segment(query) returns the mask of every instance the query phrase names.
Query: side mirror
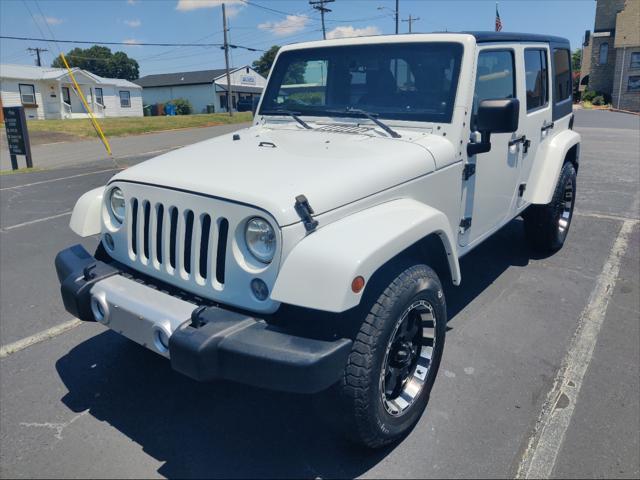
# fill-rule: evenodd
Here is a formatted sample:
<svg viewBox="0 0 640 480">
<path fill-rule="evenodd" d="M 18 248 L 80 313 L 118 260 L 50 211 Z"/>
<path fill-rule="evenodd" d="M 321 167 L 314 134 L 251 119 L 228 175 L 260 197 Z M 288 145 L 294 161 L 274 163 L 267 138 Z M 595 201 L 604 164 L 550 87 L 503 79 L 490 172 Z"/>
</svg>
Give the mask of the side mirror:
<svg viewBox="0 0 640 480">
<path fill-rule="evenodd" d="M 260 96 L 253 96 L 252 99 L 252 114 L 255 116 L 259 102 L 260 102 Z"/>
<path fill-rule="evenodd" d="M 467 152 L 469 156 L 487 152 L 491 150 L 490 135 L 493 133 L 510 133 L 514 132 L 518 129 L 519 121 L 519 99 L 488 99 L 480 102 L 476 118 L 476 129 L 481 132 L 482 138 L 480 143 L 469 143 L 467 147 Z"/>
</svg>

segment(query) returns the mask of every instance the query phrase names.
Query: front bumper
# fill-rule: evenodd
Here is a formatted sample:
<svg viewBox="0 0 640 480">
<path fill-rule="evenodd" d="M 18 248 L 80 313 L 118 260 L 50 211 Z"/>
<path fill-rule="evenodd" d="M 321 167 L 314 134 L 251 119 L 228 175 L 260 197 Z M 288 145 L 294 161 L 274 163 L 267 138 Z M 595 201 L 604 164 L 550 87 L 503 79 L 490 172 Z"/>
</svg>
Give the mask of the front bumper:
<svg viewBox="0 0 640 480">
<path fill-rule="evenodd" d="M 205 307 L 178 298 L 154 286 L 124 277 L 117 265 L 96 260 L 80 244 L 59 252 L 55 260 L 64 306 L 71 314 L 85 321 L 97 321 L 144 346 L 170 359 L 172 368 L 196 380 L 203 381 L 226 379 L 265 388 L 300 393 L 315 393 L 326 389 L 341 378 L 353 341 L 344 338 L 328 341 L 292 335 L 259 319 L 213 306 Z"/>
</svg>

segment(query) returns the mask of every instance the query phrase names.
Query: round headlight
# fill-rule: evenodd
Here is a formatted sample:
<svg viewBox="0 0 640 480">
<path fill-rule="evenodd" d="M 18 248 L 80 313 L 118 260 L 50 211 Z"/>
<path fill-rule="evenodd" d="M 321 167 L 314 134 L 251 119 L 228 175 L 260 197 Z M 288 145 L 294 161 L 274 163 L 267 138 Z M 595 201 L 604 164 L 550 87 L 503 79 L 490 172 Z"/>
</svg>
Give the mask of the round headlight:
<svg viewBox="0 0 640 480">
<path fill-rule="evenodd" d="M 125 216 L 125 199 L 122 190 L 117 187 L 111 190 L 109 198 L 109 204 L 111 213 L 118 223 L 122 224 L 124 220 Z"/>
<path fill-rule="evenodd" d="M 276 238 L 275 231 L 265 219 L 258 217 L 254 217 L 247 222 L 245 230 L 245 240 L 247 248 L 254 257 L 261 262 L 266 263 L 270 263 L 274 256 L 276 248 Z"/>
</svg>

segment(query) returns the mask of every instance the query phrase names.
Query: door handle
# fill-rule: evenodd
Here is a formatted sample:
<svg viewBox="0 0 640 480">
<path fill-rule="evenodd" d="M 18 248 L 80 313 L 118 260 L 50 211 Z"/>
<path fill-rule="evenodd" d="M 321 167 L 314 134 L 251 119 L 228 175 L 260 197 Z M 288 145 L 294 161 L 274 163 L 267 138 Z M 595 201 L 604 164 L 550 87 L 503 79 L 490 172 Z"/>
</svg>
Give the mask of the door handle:
<svg viewBox="0 0 640 480">
<path fill-rule="evenodd" d="M 553 128 L 554 128 L 554 122 L 553 122 L 546 124 L 541 127 L 541 132 L 544 132 Z"/>
<path fill-rule="evenodd" d="M 526 135 L 522 135 L 518 137 L 509 141 L 508 146 L 509 144 L 509 147 L 522 143 L 523 145 L 523 153 L 527 153 L 531 143 L 526 137 Z"/>
</svg>

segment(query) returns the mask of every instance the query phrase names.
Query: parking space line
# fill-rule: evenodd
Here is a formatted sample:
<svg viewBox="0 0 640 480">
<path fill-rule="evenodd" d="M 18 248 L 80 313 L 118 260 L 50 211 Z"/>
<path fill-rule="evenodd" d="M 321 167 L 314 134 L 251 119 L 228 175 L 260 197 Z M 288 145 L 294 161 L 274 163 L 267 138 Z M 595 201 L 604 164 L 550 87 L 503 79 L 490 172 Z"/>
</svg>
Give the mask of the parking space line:
<svg viewBox="0 0 640 480">
<path fill-rule="evenodd" d="M 583 381 L 593 355 L 598 336 L 606 315 L 608 304 L 612 296 L 618 276 L 622 259 L 628 247 L 630 234 L 639 220 L 627 220 L 623 223 L 605 264 L 592 291 L 587 305 L 580 316 L 576 330 L 556 377 L 552 388 L 548 394 L 529 442 L 520 462 L 516 478 L 550 478 L 574 411 Z"/>
<path fill-rule="evenodd" d="M 0 348 L 0 358 L 4 358 L 10 355 L 33 345 L 55 337 L 76 327 L 83 323 L 81 320 L 73 319 L 63 323 L 25 338 L 1 347 Z"/>
<path fill-rule="evenodd" d="M 30 225 L 46 221 L 62 217 L 71 215 L 73 211 L 65 212 L 51 216 L 46 217 L 29 221 L 14 225 L 6 227 L 0 228 L 0 232 L 4 232 L 19 228 Z"/>
<path fill-rule="evenodd" d="M 58 178 L 39 181 L 26 184 L 13 186 L 9 187 L 0 188 L 0 191 L 10 190 L 14 190 L 54 182 L 71 179 L 92 175 L 108 172 L 117 171 L 121 170 L 121 168 L 110 168 L 91 172 L 87 172 L 79 174 L 63 177 Z"/>
</svg>

